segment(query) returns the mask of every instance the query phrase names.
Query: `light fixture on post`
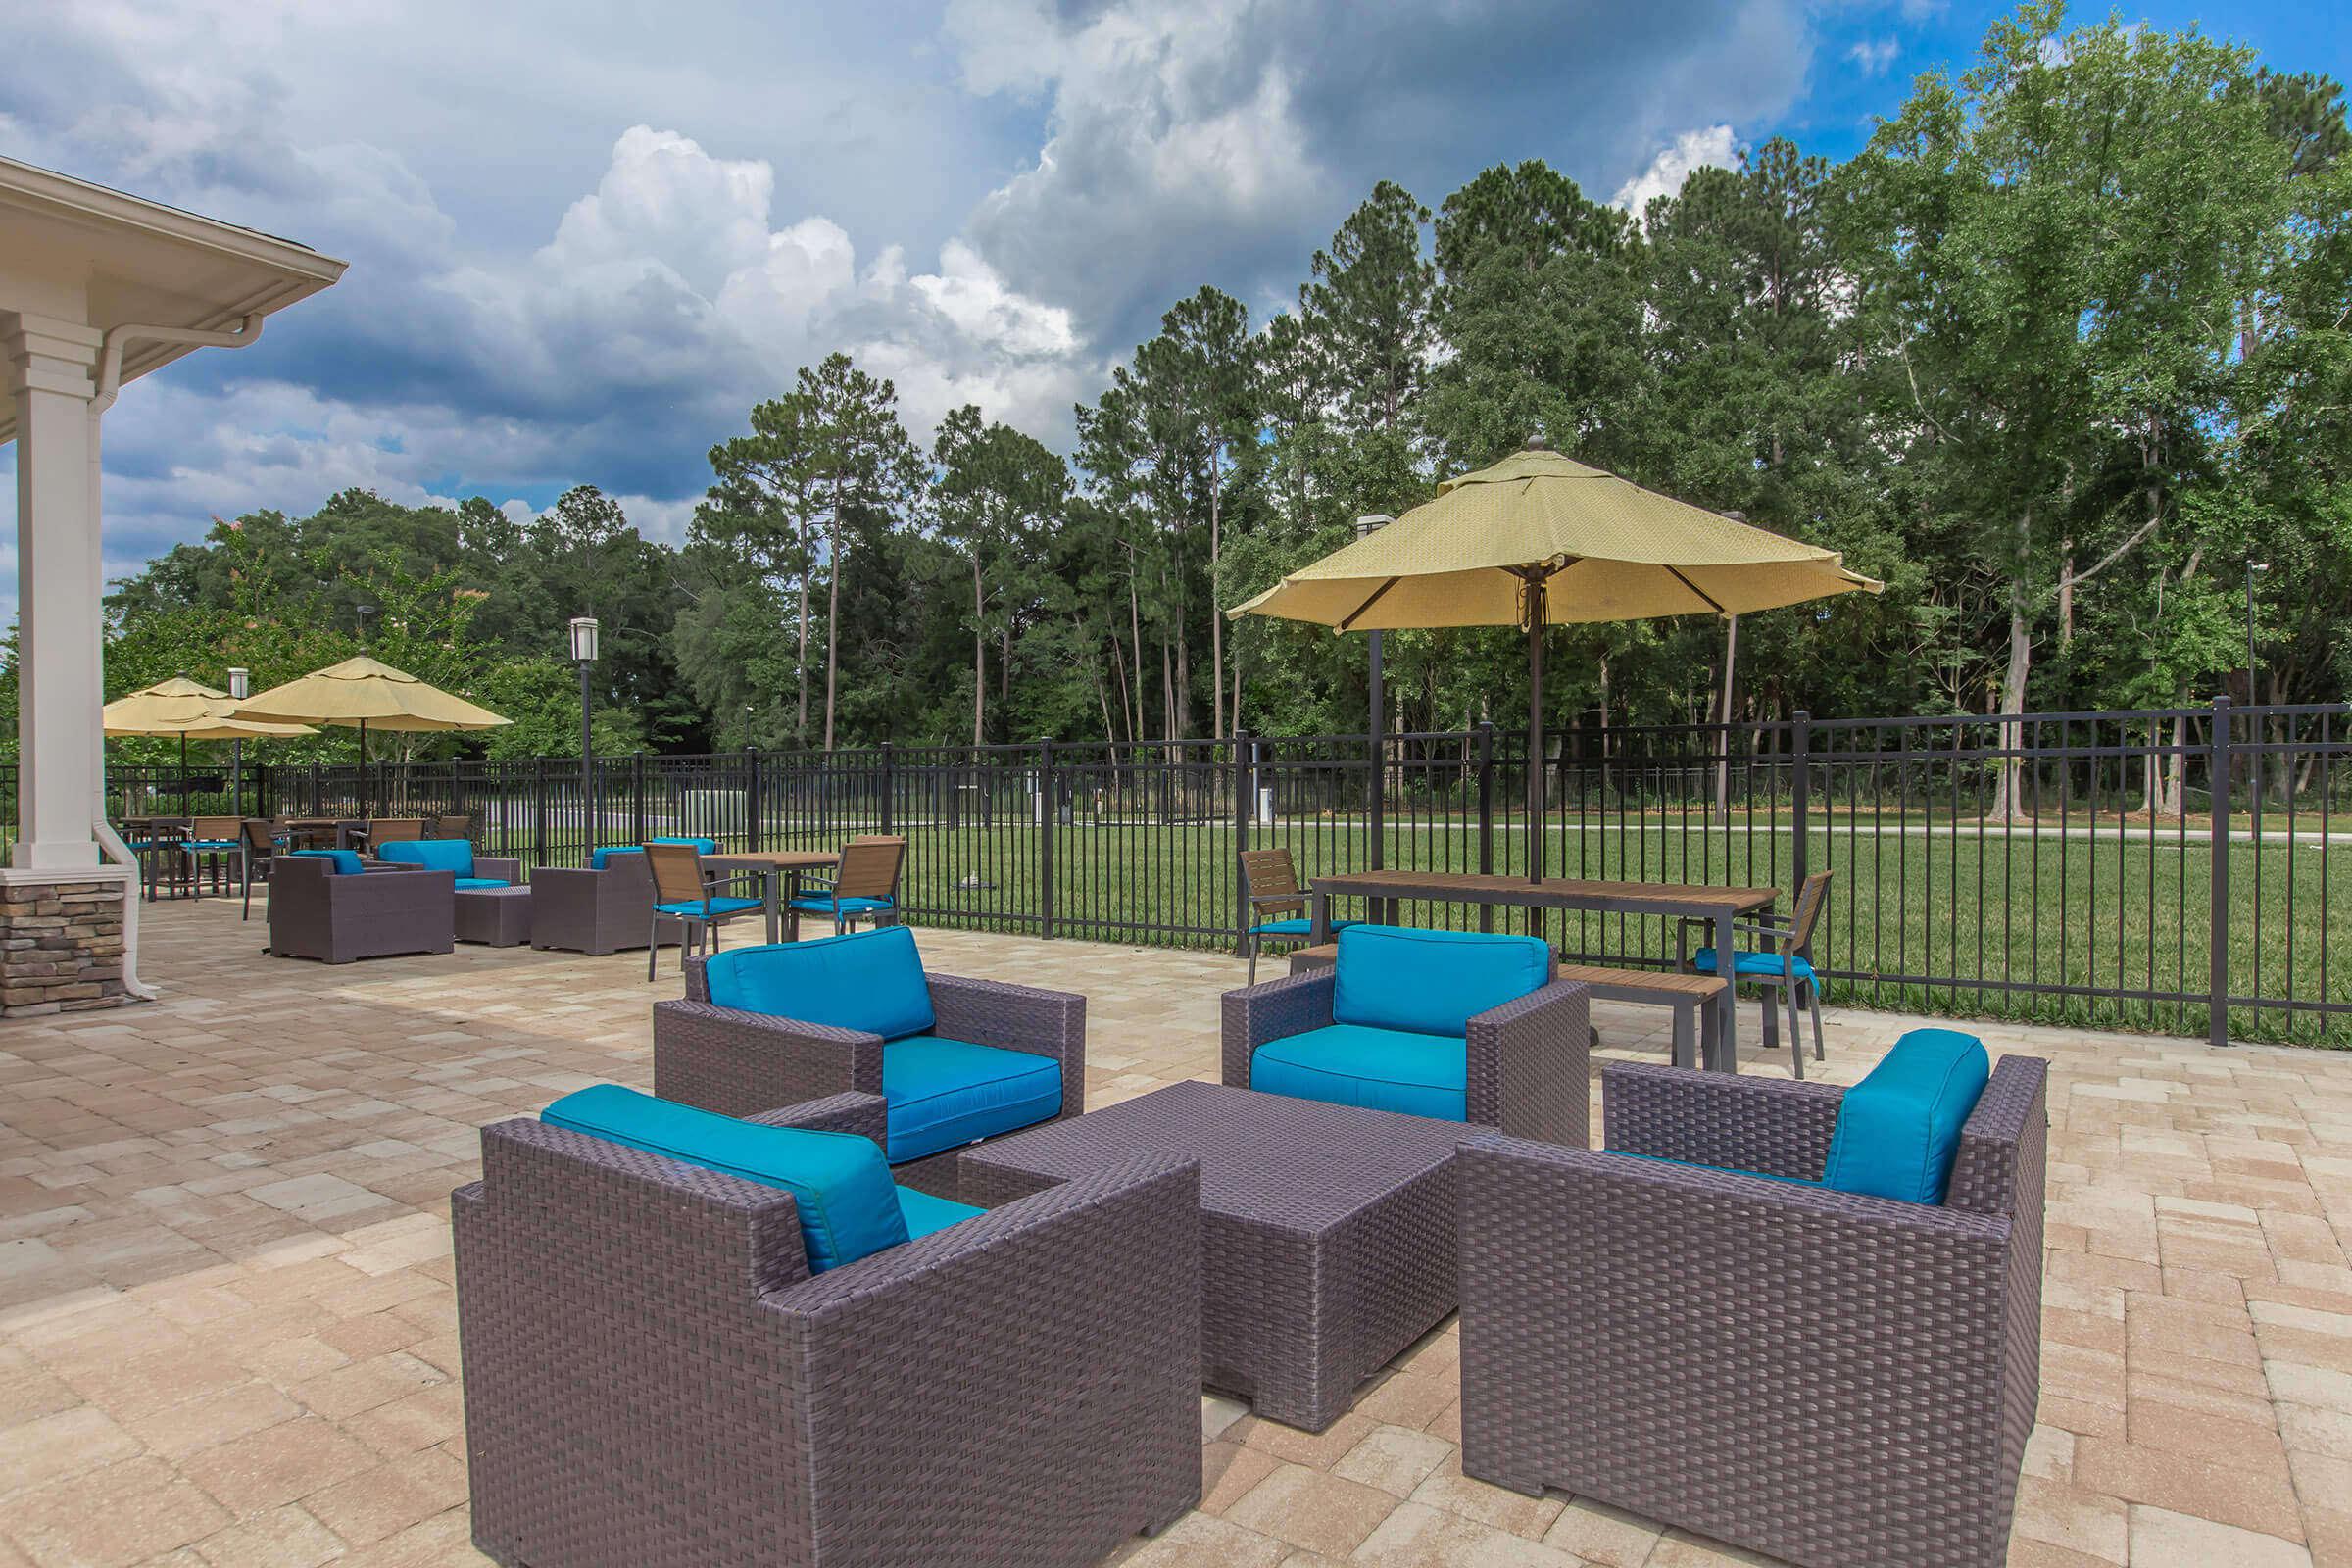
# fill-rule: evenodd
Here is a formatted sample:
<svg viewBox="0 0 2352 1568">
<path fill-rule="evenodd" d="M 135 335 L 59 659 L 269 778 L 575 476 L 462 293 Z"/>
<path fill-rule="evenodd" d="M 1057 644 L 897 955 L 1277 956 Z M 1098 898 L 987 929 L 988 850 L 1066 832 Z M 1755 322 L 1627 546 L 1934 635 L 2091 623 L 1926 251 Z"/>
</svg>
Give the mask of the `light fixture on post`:
<svg viewBox="0 0 2352 1568">
<path fill-rule="evenodd" d="M 591 710 L 591 667 L 599 656 L 599 621 L 592 616 L 580 615 L 569 620 L 571 655 L 578 666 L 582 714 L 581 780 L 584 817 L 587 835 L 585 850 L 594 850 L 599 837 L 595 812 Z"/>
<path fill-rule="evenodd" d="M 232 740 L 232 809 L 237 816 L 243 818 L 242 792 L 242 742 L 241 738 Z M 250 694 L 249 669 L 242 667 L 232 667 L 227 670 L 228 692 L 231 699 L 241 704 Z"/>
</svg>

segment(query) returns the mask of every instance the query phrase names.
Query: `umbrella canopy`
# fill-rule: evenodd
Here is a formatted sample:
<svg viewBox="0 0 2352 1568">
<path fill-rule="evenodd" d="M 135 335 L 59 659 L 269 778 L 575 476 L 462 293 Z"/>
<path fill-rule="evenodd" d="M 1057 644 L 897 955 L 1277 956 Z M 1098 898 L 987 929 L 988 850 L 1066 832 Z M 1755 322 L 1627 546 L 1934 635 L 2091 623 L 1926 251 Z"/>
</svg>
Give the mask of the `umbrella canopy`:
<svg viewBox="0 0 2352 1568">
<path fill-rule="evenodd" d="M 1528 629 L 1531 696 L 1528 803 L 1531 881 L 1544 878 L 1543 626 L 1698 614 L 1736 615 L 1883 586 L 1844 568 L 1838 555 L 1647 490 L 1535 444 L 1486 468 L 1445 481 L 1436 499 L 1305 567 L 1232 611 L 1319 623 L 1341 630 L 1521 625 Z"/>
<path fill-rule="evenodd" d="M 1542 583 L 1545 622 L 1571 624 L 1703 613 L 1740 614 L 1855 591 L 1878 591 L 1880 584 L 1843 568 L 1838 555 L 1661 495 L 1540 447 L 1530 447 L 1487 468 L 1441 483 L 1439 496 L 1388 525 L 1285 577 L 1279 584 L 1230 612 L 1310 621 L 1348 630 L 1528 624 L 1527 593 L 1531 580 Z"/>
<path fill-rule="evenodd" d="M 201 741 L 301 736 L 317 732 L 305 724 L 258 721 L 236 716 L 240 705 L 226 694 L 181 675 L 134 692 L 106 705 L 102 711 L 104 730 L 109 737 L 170 737 Z"/>
<path fill-rule="evenodd" d="M 233 707 L 239 718 L 348 725 L 405 731 L 438 731 L 491 728 L 509 724 L 511 720 L 368 657 L 359 656 L 248 698 Z"/>
</svg>

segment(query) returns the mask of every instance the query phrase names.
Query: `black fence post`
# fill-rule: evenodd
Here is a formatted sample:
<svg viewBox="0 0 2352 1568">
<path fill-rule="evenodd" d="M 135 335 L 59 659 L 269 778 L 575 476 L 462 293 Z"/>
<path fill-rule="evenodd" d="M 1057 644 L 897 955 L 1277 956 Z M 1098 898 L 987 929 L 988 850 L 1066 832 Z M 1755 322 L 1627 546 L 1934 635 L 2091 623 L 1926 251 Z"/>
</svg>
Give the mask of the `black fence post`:
<svg viewBox="0 0 2352 1568">
<path fill-rule="evenodd" d="M 1249 849 L 1250 824 L 1254 813 L 1254 772 L 1251 765 L 1255 748 L 1249 731 L 1237 726 L 1232 741 L 1232 755 L 1235 849 L 1231 863 L 1234 881 L 1234 955 L 1238 957 L 1248 956 L 1250 906 L 1247 881 L 1242 872 L 1240 856 Z"/>
<path fill-rule="evenodd" d="M 1376 712 L 1375 727 L 1366 735 L 1370 785 L 1368 829 L 1369 833 L 1368 867 L 1374 870 L 1385 869 L 1386 781 L 1386 740 L 1385 724 Z"/>
<path fill-rule="evenodd" d="M 645 783 L 645 753 L 641 750 L 633 755 L 632 814 L 632 827 L 633 841 L 641 845 L 648 837 L 646 825 L 647 817 L 647 807 Z"/>
<path fill-rule="evenodd" d="M 1052 939 L 1054 935 L 1054 843 L 1058 821 L 1058 791 L 1054 773 L 1054 744 L 1048 740 L 1040 743 L 1039 752 L 1037 809 L 1041 816 L 1038 859 L 1040 926 L 1042 937 Z"/>
<path fill-rule="evenodd" d="M 885 836 L 896 832 L 895 797 L 895 759 L 893 743 L 885 741 L 880 744 L 880 831 Z"/>
<path fill-rule="evenodd" d="M 310 813 L 315 816 L 322 814 L 322 800 L 319 764 L 315 761 L 310 765 L 309 772 Z"/>
<path fill-rule="evenodd" d="M 1477 727 L 1478 747 L 1478 786 L 1479 870 L 1482 875 L 1492 875 L 1494 871 L 1494 731 L 1491 721 L 1481 720 Z M 1479 907 L 1479 927 L 1482 932 L 1492 932 L 1494 925 L 1494 905 L 1482 904 Z"/>
<path fill-rule="evenodd" d="M 532 769 L 532 789 L 534 801 L 534 868 L 548 864 L 547 846 L 549 822 L 549 805 L 546 772 L 547 759 L 534 759 Z"/>
<path fill-rule="evenodd" d="M 747 745 L 745 752 L 746 760 L 745 822 L 748 849 L 756 852 L 762 847 L 760 828 L 762 814 L 761 757 L 757 748 Z"/>
<path fill-rule="evenodd" d="M 1809 871 L 1808 846 L 1810 717 L 1807 710 L 1794 711 L 1791 729 L 1791 808 L 1793 834 L 1791 853 L 1792 887 L 1801 889 Z"/>
<path fill-rule="evenodd" d="M 2233 771 L 2231 704 L 2226 694 L 2214 698 L 2210 719 L 2208 779 L 2210 802 L 2211 866 L 2210 905 L 2209 1045 L 2228 1047 L 2230 973 L 2229 940 L 2230 884 L 2230 802 Z"/>
</svg>

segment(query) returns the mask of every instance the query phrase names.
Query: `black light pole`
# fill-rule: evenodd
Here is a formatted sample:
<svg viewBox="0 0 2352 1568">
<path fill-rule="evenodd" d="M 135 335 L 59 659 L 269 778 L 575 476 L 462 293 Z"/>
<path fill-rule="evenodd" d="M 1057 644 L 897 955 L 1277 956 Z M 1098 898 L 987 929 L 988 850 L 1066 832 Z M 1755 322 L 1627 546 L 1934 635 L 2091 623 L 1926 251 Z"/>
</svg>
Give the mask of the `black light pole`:
<svg viewBox="0 0 2352 1568">
<path fill-rule="evenodd" d="M 1371 770 L 1369 868 L 1376 870 L 1385 868 L 1385 775 L 1387 720 L 1385 712 L 1384 633 L 1376 628 L 1369 632 L 1369 726 Z M 1357 539 L 1364 540 L 1396 519 L 1384 514 L 1358 516 L 1353 523 Z"/>
<path fill-rule="evenodd" d="M 581 781 L 588 848 L 594 849 L 600 835 L 595 813 L 591 706 L 591 667 L 599 654 L 599 623 L 593 616 L 572 617 L 569 623 L 571 654 L 578 666 L 582 714 Z"/>
<path fill-rule="evenodd" d="M 2246 670 L 2248 682 L 2246 700 L 2250 706 L 2260 702 L 2255 688 L 2257 653 L 2256 649 L 2255 585 L 2256 574 L 2267 572 L 2270 568 L 2269 564 L 2249 561 L 2246 569 Z"/>
<path fill-rule="evenodd" d="M 232 740 L 232 809 L 242 820 L 242 740 L 238 738 Z M 227 670 L 228 689 L 231 699 L 240 703 L 249 696 L 249 669 L 242 667 L 232 667 Z"/>
</svg>

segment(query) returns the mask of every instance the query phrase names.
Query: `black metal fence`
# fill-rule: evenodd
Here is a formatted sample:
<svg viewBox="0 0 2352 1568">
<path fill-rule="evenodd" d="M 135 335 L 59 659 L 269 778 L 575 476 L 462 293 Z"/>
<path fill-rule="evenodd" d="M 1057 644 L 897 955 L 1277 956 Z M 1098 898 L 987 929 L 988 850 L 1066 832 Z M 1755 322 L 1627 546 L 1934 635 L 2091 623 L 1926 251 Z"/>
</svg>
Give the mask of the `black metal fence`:
<svg viewBox="0 0 2352 1568">
<path fill-rule="evenodd" d="M 1892 1008 L 2247 1039 L 2352 1045 L 2352 714 L 2341 705 L 2235 709 L 2220 703 L 2187 710 L 1829 720 L 1566 731 L 1546 765 L 1547 812 L 1540 825 L 1527 820 L 1525 740 L 1513 731 L 1259 738 L 1134 744 L 1082 743 L 599 758 L 586 779 L 576 759 L 339 766 L 248 766 L 243 779 L 143 766 L 111 771 L 109 808 L 126 815 L 181 811 L 347 816 L 471 812 L 482 848 L 537 865 L 578 863 L 591 846 L 692 833 L 743 848 L 830 847 L 855 832 L 900 832 L 910 840 L 903 899 L 922 923 L 1160 945 L 1234 945 L 1245 922 L 1237 851 L 1287 847 L 1303 876 L 1369 865 L 1524 873 L 1539 856 L 1548 876 L 1795 888 L 1811 870 L 1835 874 L 1811 953 L 1833 998 Z M 1417 906 L 1403 919 L 1537 929 L 1577 956 L 1630 965 L 1671 963 L 1678 933 L 1658 919 Z"/>
</svg>

